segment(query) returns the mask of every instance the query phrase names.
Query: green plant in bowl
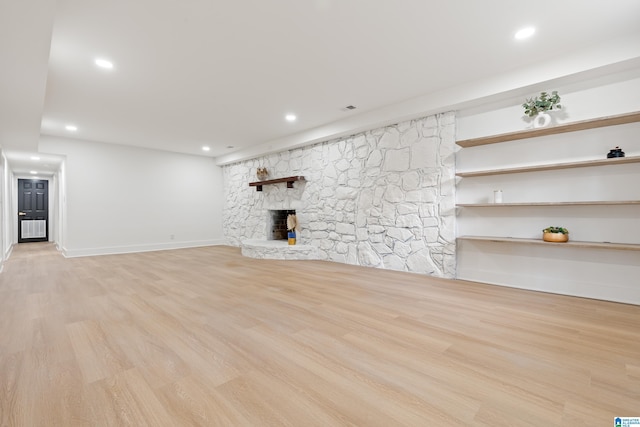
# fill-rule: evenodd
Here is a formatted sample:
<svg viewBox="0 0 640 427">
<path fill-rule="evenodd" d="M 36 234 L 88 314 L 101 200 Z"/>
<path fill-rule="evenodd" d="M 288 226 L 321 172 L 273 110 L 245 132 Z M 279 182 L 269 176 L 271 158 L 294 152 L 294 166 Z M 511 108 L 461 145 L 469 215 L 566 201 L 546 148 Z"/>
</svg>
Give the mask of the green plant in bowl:
<svg viewBox="0 0 640 427">
<path fill-rule="evenodd" d="M 550 242 L 555 242 L 560 243 L 569 241 L 569 232 L 566 228 L 562 227 L 555 226 L 551 226 L 543 229 L 543 241 Z"/>
<path fill-rule="evenodd" d="M 561 109 L 562 107 L 560 103 L 561 98 L 556 91 L 552 91 L 551 94 L 543 91 L 540 95 L 532 98 L 528 98 L 522 105 L 525 111 L 525 116 L 534 117 L 540 113 L 557 109 Z"/>
<path fill-rule="evenodd" d="M 556 233 L 569 234 L 569 232 L 566 228 L 553 226 L 551 226 L 542 230 L 544 234 L 545 233 Z"/>
</svg>

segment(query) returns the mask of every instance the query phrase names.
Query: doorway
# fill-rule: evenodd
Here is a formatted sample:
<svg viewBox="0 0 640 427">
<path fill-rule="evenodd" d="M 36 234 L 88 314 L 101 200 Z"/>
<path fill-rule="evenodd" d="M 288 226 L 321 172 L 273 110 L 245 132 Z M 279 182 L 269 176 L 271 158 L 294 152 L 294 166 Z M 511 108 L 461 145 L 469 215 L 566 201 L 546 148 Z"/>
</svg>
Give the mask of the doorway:
<svg viewBox="0 0 640 427">
<path fill-rule="evenodd" d="M 18 243 L 37 242 L 41 242 L 48 241 L 48 232 L 49 228 L 48 219 L 49 215 L 48 196 L 48 181 L 36 179 L 18 179 Z"/>
</svg>

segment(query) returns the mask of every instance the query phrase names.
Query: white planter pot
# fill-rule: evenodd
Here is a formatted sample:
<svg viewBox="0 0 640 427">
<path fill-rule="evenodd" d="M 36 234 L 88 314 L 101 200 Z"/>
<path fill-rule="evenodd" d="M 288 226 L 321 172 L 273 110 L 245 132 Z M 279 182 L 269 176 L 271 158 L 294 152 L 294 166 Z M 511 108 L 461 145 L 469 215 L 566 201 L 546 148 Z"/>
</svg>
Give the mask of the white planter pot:
<svg viewBox="0 0 640 427">
<path fill-rule="evenodd" d="M 540 128 L 548 126 L 551 122 L 551 117 L 548 113 L 544 112 L 540 113 L 536 116 L 535 117 L 533 122 L 534 128 Z"/>
</svg>

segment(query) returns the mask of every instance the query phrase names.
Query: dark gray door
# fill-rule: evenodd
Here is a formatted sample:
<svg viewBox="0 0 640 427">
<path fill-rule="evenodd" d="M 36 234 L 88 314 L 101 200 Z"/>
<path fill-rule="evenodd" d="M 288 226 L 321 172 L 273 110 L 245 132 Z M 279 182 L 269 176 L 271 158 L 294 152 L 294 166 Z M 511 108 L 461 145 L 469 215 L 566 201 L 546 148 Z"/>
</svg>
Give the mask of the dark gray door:
<svg viewBox="0 0 640 427">
<path fill-rule="evenodd" d="M 48 181 L 44 180 L 36 180 L 18 179 L 18 243 L 48 241 Z"/>
</svg>

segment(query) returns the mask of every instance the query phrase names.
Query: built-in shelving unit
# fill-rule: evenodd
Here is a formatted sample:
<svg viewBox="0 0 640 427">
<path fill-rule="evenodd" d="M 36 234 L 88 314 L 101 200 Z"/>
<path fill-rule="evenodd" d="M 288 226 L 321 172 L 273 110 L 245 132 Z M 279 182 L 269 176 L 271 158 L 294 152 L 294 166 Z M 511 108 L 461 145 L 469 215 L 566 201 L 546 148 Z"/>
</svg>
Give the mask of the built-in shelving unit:
<svg viewBox="0 0 640 427">
<path fill-rule="evenodd" d="M 465 240 L 491 242 L 504 243 L 510 243 L 534 245 L 550 245 L 556 247 L 570 247 L 589 248 L 608 249 L 634 251 L 640 251 L 640 244 L 631 244 L 604 242 L 596 242 L 574 241 L 559 243 L 546 242 L 541 239 L 536 239 L 517 238 L 505 237 L 480 236 L 460 236 L 458 240 Z"/>
<path fill-rule="evenodd" d="M 293 188 L 293 183 L 297 181 L 303 181 L 305 180 L 304 176 L 294 176 L 290 177 L 280 178 L 274 179 L 254 182 L 250 182 L 248 186 L 255 186 L 257 191 L 262 191 L 264 185 L 271 185 L 281 183 L 286 183 L 288 188 Z"/>
<path fill-rule="evenodd" d="M 497 169 L 463 172 L 456 172 L 457 176 L 465 178 L 496 175 L 530 172 L 534 172 L 588 167 L 608 166 L 640 162 L 640 156 L 633 157 L 624 157 L 589 160 L 584 161 L 560 163 L 541 165 L 536 165 L 512 168 Z"/>
<path fill-rule="evenodd" d="M 639 133 L 640 111 L 561 125 L 456 141 L 462 149 L 456 154 L 457 200 L 457 277 L 466 280 L 562 294 L 640 304 L 640 289 L 636 286 L 640 272 L 640 144 Z M 543 242 L 541 230 L 548 226 L 565 226 L 571 231 L 569 243 Z M 617 145 L 626 149 L 628 157 L 606 158 L 605 150 Z M 497 189 L 504 190 L 509 197 L 506 203 L 490 203 L 492 193 Z M 517 143 L 527 138 L 537 138 L 526 143 Z"/>
<path fill-rule="evenodd" d="M 529 138 L 630 123 L 640 122 L 640 112 L 631 113 L 576 122 L 552 127 L 521 131 L 492 136 L 457 141 L 458 146 L 465 148 L 512 141 Z M 640 155 L 631 157 L 611 158 L 526 166 L 520 167 L 482 170 L 455 173 L 458 177 L 465 178 L 510 174 L 590 167 L 611 166 L 634 163 L 640 163 Z M 487 208 L 532 207 L 573 206 L 603 206 L 626 205 L 640 205 L 640 200 L 623 200 L 617 201 L 593 200 L 589 201 L 528 202 L 510 203 L 457 203 L 456 207 L 469 208 Z M 510 238 L 465 236 L 460 239 L 470 239 L 530 244 L 547 243 L 540 240 Z M 608 248 L 619 249 L 619 244 L 612 243 L 584 242 L 573 242 L 572 246 Z M 640 245 L 622 245 L 623 248 L 636 247 L 640 248 Z"/>
<path fill-rule="evenodd" d="M 640 112 L 630 113 L 574 122 L 545 128 L 539 128 L 483 137 L 461 140 L 455 143 L 461 147 L 466 148 L 484 145 L 518 140 L 564 133 L 597 128 L 637 122 L 640 122 Z"/>
</svg>

